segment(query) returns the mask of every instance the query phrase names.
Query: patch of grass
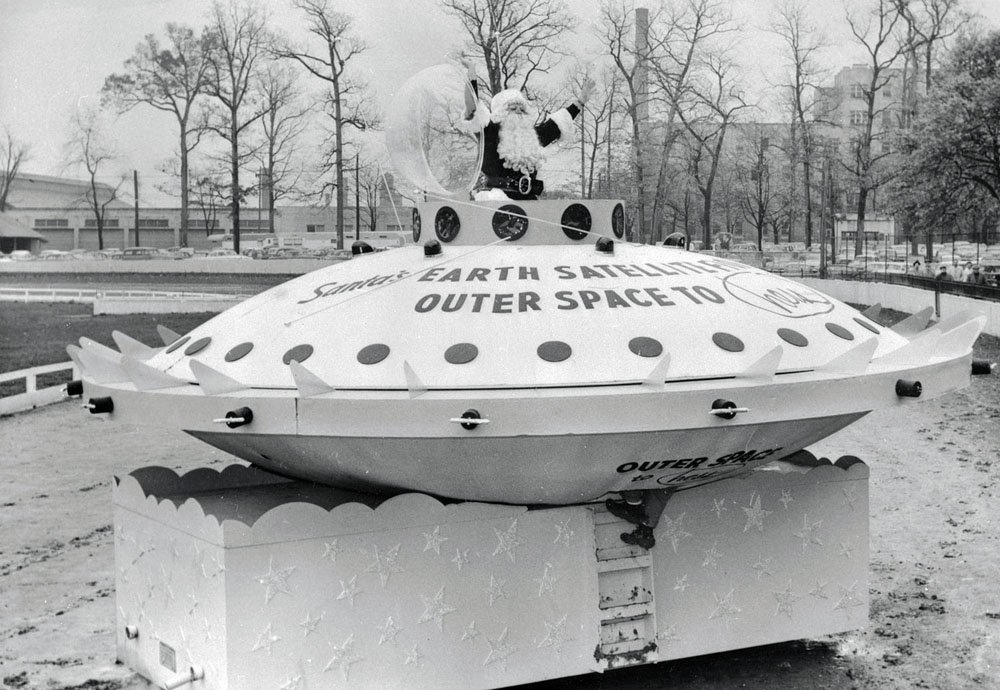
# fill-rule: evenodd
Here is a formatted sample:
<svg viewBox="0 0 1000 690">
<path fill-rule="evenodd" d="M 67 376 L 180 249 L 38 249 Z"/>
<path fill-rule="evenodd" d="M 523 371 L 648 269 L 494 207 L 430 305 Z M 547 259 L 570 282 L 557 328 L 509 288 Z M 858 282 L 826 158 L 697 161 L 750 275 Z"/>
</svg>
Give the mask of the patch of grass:
<svg viewBox="0 0 1000 690">
<path fill-rule="evenodd" d="M 25 304 L 4 302 L 0 304 L 0 372 L 4 372 L 65 361 L 69 359 L 65 349 L 67 344 L 75 344 L 84 336 L 113 348 L 112 331 L 119 330 L 143 342 L 155 346 L 162 342 L 156 331 L 156 324 L 162 324 L 183 335 L 215 315 L 210 313 L 157 315 L 138 314 L 122 315 L 93 315 L 91 305 L 67 303 L 33 303 Z M 0 384 L 0 396 L 23 392 L 23 383 L 12 382 L 8 384 Z M 58 373 L 41 377 L 40 385 L 54 385 L 67 381 L 67 375 Z"/>
</svg>

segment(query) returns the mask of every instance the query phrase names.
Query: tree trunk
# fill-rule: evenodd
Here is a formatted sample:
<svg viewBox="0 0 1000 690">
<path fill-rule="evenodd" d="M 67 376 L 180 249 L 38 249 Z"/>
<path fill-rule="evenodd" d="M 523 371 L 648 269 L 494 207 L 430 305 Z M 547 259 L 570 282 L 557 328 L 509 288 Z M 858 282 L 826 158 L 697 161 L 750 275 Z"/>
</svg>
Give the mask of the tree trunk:
<svg viewBox="0 0 1000 690">
<path fill-rule="evenodd" d="M 703 209 L 702 214 L 703 246 L 707 247 L 711 246 L 711 210 L 712 196 L 713 192 L 710 186 L 703 191 Z"/>
<path fill-rule="evenodd" d="M 812 243 L 812 209 L 811 186 L 811 166 L 809 160 L 809 154 L 806 152 L 803 159 L 803 177 L 805 200 L 805 243 L 807 249 L 811 249 Z"/>
<path fill-rule="evenodd" d="M 188 247 L 189 209 L 189 188 L 188 180 L 189 172 L 188 149 L 186 140 L 187 136 L 186 128 L 182 123 L 180 134 L 180 174 L 181 196 L 181 211 L 179 237 L 179 246 L 184 247 Z"/>
<path fill-rule="evenodd" d="M 231 187 L 232 201 L 233 249 L 238 255 L 241 251 L 240 242 L 240 197 L 239 174 L 238 141 L 238 132 L 236 126 L 236 120 L 237 114 L 234 109 L 231 114 L 231 125 L 230 129 L 231 135 Z"/>
<path fill-rule="evenodd" d="M 341 97 L 338 78 L 335 76 L 334 82 L 335 130 L 337 209 L 336 207 L 336 215 L 337 245 L 339 250 L 344 248 L 344 209 L 345 199 L 343 157 L 343 126 Z"/>
<path fill-rule="evenodd" d="M 861 186 L 858 193 L 855 249 L 854 253 L 855 257 L 861 255 L 863 251 L 864 241 L 865 215 L 867 202 L 868 190 L 865 186 Z"/>
</svg>

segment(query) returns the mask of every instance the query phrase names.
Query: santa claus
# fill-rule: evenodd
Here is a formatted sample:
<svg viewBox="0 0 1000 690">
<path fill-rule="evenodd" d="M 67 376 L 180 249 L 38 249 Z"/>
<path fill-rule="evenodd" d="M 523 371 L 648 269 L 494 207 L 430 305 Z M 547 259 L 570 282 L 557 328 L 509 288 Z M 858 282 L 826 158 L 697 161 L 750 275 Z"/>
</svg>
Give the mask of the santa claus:
<svg viewBox="0 0 1000 690">
<path fill-rule="evenodd" d="M 543 121 L 537 124 L 537 111 L 519 90 L 507 89 L 494 94 L 488 110 L 478 99 L 478 87 L 474 67 L 466 61 L 470 86 L 466 91 L 466 111 L 465 130 L 481 133 L 483 144 L 483 158 L 481 172 L 474 191 L 476 200 L 499 199 L 534 200 L 543 192 L 544 184 L 536 176 L 546 157 L 546 147 L 570 129 L 575 118 L 580 112 L 593 86 L 589 79 L 584 81 L 577 101 L 551 114 Z"/>
</svg>

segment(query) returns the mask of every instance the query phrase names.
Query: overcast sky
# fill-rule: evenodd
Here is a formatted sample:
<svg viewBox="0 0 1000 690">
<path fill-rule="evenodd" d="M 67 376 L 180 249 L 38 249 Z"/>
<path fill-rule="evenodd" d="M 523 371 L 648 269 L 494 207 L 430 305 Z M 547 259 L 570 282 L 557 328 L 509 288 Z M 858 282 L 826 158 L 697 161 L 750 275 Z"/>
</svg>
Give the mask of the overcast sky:
<svg viewBox="0 0 1000 690">
<path fill-rule="evenodd" d="M 207 0 L 0 0 L 0 124 L 31 145 L 31 159 L 24 167 L 30 172 L 80 177 L 78 172 L 65 167 L 63 151 L 70 116 L 78 103 L 97 100 L 106 75 L 119 70 L 146 33 L 161 33 L 166 22 L 179 22 L 201 27 L 206 21 Z M 446 61 L 462 40 L 456 22 L 441 12 L 438 0 L 334 0 L 335 7 L 356 17 L 356 32 L 372 46 L 359 64 L 382 105 L 388 106 L 396 89 L 411 75 L 425 67 Z M 142 181 L 156 180 L 159 168 L 175 149 L 176 127 L 171 117 L 147 108 L 140 108 L 119 118 L 114 129 L 121 158 L 115 164 L 119 171 L 138 169 Z M 774 0 L 732 0 L 732 10 L 741 28 L 736 53 L 747 72 L 747 79 L 755 91 L 764 92 L 769 81 L 780 81 L 779 48 L 773 36 L 762 30 L 768 23 Z M 850 43 L 846 30 L 843 5 L 837 0 L 809 0 L 816 23 L 824 29 L 829 45 L 824 57 L 832 71 L 862 57 Z M 574 46 L 591 46 L 581 54 L 597 54 L 601 47 L 591 43 L 592 26 L 598 12 L 599 0 L 569 0 L 568 5 L 581 20 Z M 301 32 L 301 18 L 286 0 L 269 0 L 272 25 L 293 36 Z M 992 27 L 1000 26 L 1000 0 L 966 0 L 964 6 L 981 14 Z M 319 82 L 305 84 L 315 89 Z"/>
</svg>

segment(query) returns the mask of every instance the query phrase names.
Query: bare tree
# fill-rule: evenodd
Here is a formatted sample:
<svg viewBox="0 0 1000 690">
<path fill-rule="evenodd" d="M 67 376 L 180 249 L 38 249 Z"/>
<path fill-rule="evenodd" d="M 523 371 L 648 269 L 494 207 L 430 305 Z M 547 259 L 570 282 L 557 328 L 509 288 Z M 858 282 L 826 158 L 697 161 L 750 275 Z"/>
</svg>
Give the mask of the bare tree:
<svg viewBox="0 0 1000 690">
<path fill-rule="evenodd" d="M 670 180 L 668 173 L 673 147 L 679 135 L 678 120 L 682 110 L 691 109 L 697 97 L 692 91 L 692 82 L 700 65 L 711 63 L 712 40 L 734 29 L 727 4 L 721 0 L 684 0 L 651 24 L 651 66 L 656 86 L 655 101 L 663 111 L 658 159 L 659 163 L 652 212 L 654 242 L 662 238 L 662 214 L 660 210 L 661 201 L 667 197 Z"/>
<path fill-rule="evenodd" d="M 274 232 L 275 208 L 276 202 L 290 195 L 301 177 L 302 170 L 294 166 L 298 140 L 305 128 L 308 109 L 298 102 L 299 95 L 295 83 L 295 76 L 287 66 L 277 63 L 268 66 L 259 77 L 259 91 L 261 95 L 264 114 L 261 119 L 263 142 L 258 155 L 264 177 L 260 187 L 267 192 L 268 225 L 270 232 Z"/>
<path fill-rule="evenodd" d="M 330 0 L 295 0 L 293 5 L 306 15 L 306 24 L 309 34 L 320 43 L 313 53 L 306 47 L 283 46 L 279 52 L 280 56 L 295 60 L 311 74 L 327 83 L 330 87 L 326 97 L 327 112 L 333 123 L 332 139 L 328 151 L 335 175 L 336 203 L 336 224 L 339 249 L 344 247 L 344 226 L 345 188 L 344 176 L 345 158 L 345 127 L 365 130 L 376 122 L 371 105 L 365 96 L 365 85 L 346 74 L 350 62 L 367 49 L 367 44 L 352 35 L 353 19 L 349 15 L 332 10 Z"/>
<path fill-rule="evenodd" d="M 880 106 L 879 95 L 891 82 L 893 66 L 905 50 L 905 46 L 896 40 L 895 32 L 901 17 L 890 0 L 873 0 L 874 4 L 864 12 L 856 13 L 847 11 L 847 20 L 851 33 L 867 54 L 868 82 L 861 85 L 862 98 L 865 104 L 864 121 L 852 125 L 856 127 L 849 158 L 844 163 L 856 181 L 857 188 L 855 256 L 861 255 L 864 247 L 865 216 L 869 194 L 881 184 L 879 162 L 888 156 L 889 150 L 882 145 L 877 153 L 873 146 L 879 135 L 875 128 L 877 115 L 881 115 L 886 109 L 885 105 Z"/>
<path fill-rule="evenodd" d="M 576 26 L 575 19 L 561 0 L 443 0 L 444 11 L 458 18 L 467 36 L 465 54 L 484 60 L 491 94 L 507 88 L 525 89 L 533 76 L 548 73 L 557 58 L 565 54 L 559 47 L 562 36 Z"/>
<path fill-rule="evenodd" d="M 204 130 L 193 121 L 195 102 L 206 90 L 208 71 L 208 38 L 206 34 L 197 36 L 191 27 L 168 22 L 166 26 L 166 40 L 163 44 L 154 34 L 147 34 L 143 42 L 137 45 L 132 56 L 125 61 L 123 72 L 110 74 L 105 80 L 103 91 L 105 101 L 114 104 L 121 113 L 140 105 L 148 105 L 156 109 L 173 115 L 179 127 L 179 146 L 181 215 L 179 241 L 181 246 L 186 246 L 189 221 L 189 156 L 198 144 Z"/>
<path fill-rule="evenodd" d="M 785 49 L 784 58 L 788 71 L 785 84 L 791 108 L 791 148 L 794 153 L 792 161 L 801 160 L 803 171 L 803 194 L 805 209 L 805 243 L 808 248 L 812 245 L 813 217 L 812 182 L 812 168 L 816 145 L 814 133 L 816 115 L 813 111 L 814 101 L 809 98 L 810 92 L 818 87 L 818 78 L 821 72 L 816 55 L 823 45 L 817 35 L 817 29 L 808 17 L 804 0 L 786 0 L 779 8 L 771 31 L 781 38 Z"/>
<path fill-rule="evenodd" d="M 359 178 L 359 190 L 362 209 L 367 216 L 367 231 L 376 231 L 378 227 L 378 218 L 379 204 L 383 182 L 383 169 L 381 163 L 376 160 L 364 161 L 360 167 Z"/>
<path fill-rule="evenodd" d="M 709 56 L 702 60 L 701 70 L 705 73 L 692 88 L 696 98 L 695 108 L 688 112 L 683 109 L 678 110 L 678 114 L 688 133 L 692 177 L 702 197 L 702 241 L 705 248 L 712 245 L 712 207 L 714 187 L 719 170 L 727 131 L 739 112 L 748 107 L 733 65 L 725 56 Z"/>
<path fill-rule="evenodd" d="M 772 183 L 772 162 L 768 152 L 772 145 L 766 129 L 759 124 L 753 124 L 747 129 L 748 135 L 743 146 L 739 147 L 736 166 L 736 174 L 739 185 L 739 194 L 740 208 L 744 217 L 756 230 L 758 250 L 762 250 L 762 241 L 769 218 L 773 215 L 779 185 Z"/>
<path fill-rule="evenodd" d="M 68 166 L 81 168 L 86 172 L 88 185 L 85 195 L 85 200 L 95 219 L 98 235 L 98 248 L 103 250 L 104 244 L 103 233 L 108 205 L 117 198 L 118 192 L 124 181 L 123 177 L 118 179 L 116 186 L 111 187 L 98 181 L 107 173 L 108 164 L 118 156 L 106 133 L 106 128 L 102 121 L 102 115 L 99 111 L 80 108 L 71 117 L 69 134 L 65 146 L 65 156 Z"/>
<path fill-rule="evenodd" d="M 193 195 L 195 207 L 199 209 L 204 224 L 206 237 L 212 234 L 217 228 L 219 210 L 225 206 L 225 202 L 228 195 L 226 191 L 227 185 L 219 176 L 207 172 L 203 174 L 196 171 L 192 175 L 191 191 Z"/>
<path fill-rule="evenodd" d="M 7 200 L 13 181 L 17 174 L 20 167 L 29 157 L 30 150 L 28 145 L 17 140 L 5 125 L 0 131 L 0 213 L 7 209 Z"/>
<path fill-rule="evenodd" d="M 211 47 L 207 91 L 218 102 L 211 112 L 207 126 L 229 144 L 230 198 L 234 251 L 240 253 L 240 204 L 249 189 L 240 186 L 240 173 L 242 165 L 253 154 L 240 148 L 241 136 L 265 113 L 255 89 L 259 61 L 263 58 L 268 47 L 269 36 L 265 28 L 265 16 L 259 6 L 238 0 L 217 1 L 212 6 L 209 30 Z"/>
<path fill-rule="evenodd" d="M 599 80 L 595 82 L 587 71 L 581 65 L 570 79 L 570 88 L 575 93 L 579 93 L 585 81 L 590 80 L 595 83 L 592 93 L 577 119 L 581 128 L 580 157 L 580 192 L 584 198 L 593 198 L 595 181 L 599 174 L 598 164 L 602 162 L 609 167 L 611 159 L 611 148 L 617 91 L 621 86 L 618 82 L 622 79 L 614 68 L 605 69 L 601 72 Z"/>
</svg>

